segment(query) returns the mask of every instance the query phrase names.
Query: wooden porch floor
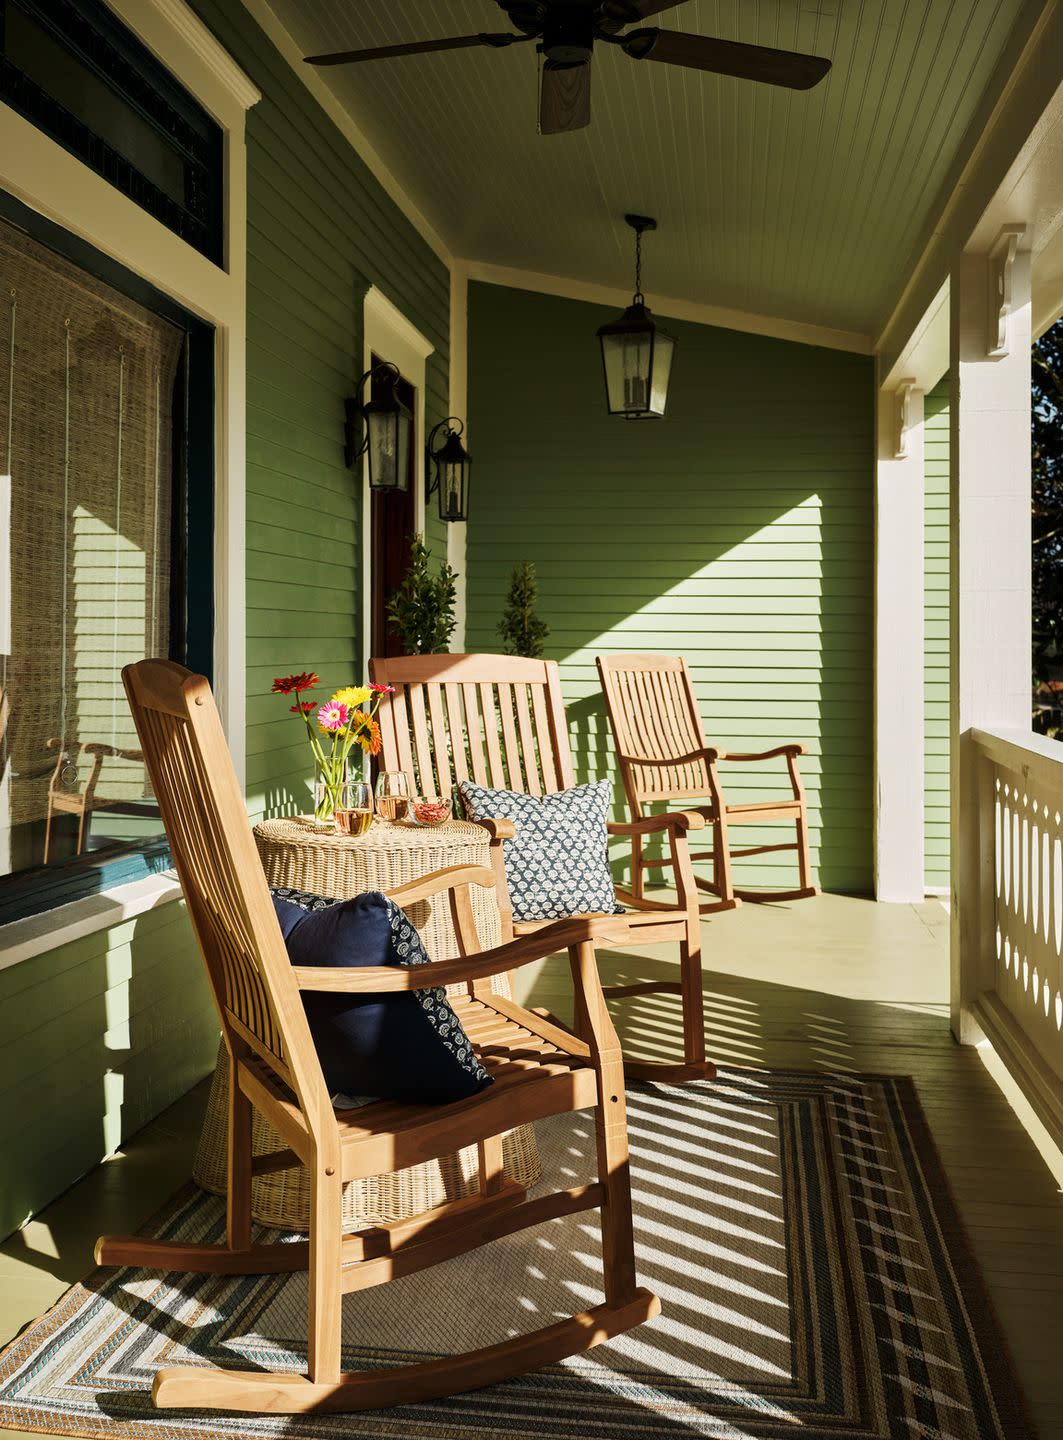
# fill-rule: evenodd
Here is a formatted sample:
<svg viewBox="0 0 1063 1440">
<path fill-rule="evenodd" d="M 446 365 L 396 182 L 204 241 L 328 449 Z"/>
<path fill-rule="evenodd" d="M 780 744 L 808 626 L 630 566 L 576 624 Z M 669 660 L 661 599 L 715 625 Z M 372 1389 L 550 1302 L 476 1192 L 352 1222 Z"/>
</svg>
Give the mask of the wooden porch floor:
<svg viewBox="0 0 1063 1440">
<path fill-rule="evenodd" d="M 1058 1336 L 1063 1326 L 1063 1199 L 1060 1182 L 1015 1114 L 979 1052 L 954 1045 L 947 1025 L 948 915 L 937 901 L 918 906 L 883 906 L 837 895 L 787 906 L 747 906 L 705 921 L 707 1035 L 714 1058 L 736 1065 L 912 1073 L 1005 1336 L 1036 1427 L 1043 1439 L 1063 1433 L 1063 1371 L 1058 1359 Z M 205 1095 L 202 1085 L 134 1138 L 120 1155 L 97 1169 L 0 1248 L 0 1337 L 6 1339 L 48 1306 L 91 1266 L 92 1243 L 100 1231 L 132 1229 L 186 1179 Z M 672 997 L 645 997 L 617 1012 L 624 1038 L 634 1051 L 667 1053 L 675 1033 Z M 519 997 L 565 1012 L 567 965 L 555 960 L 521 972 Z M 602 953 L 603 976 L 617 980 L 669 973 L 667 951 L 635 961 L 629 955 Z"/>
</svg>

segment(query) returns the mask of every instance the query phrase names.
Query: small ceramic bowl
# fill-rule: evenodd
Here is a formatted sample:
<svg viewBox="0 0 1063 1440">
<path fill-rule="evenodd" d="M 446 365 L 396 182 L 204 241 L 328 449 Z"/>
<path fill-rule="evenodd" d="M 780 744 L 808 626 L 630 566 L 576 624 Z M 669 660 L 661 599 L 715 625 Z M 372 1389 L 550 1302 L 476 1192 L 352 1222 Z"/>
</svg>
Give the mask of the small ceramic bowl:
<svg viewBox="0 0 1063 1440">
<path fill-rule="evenodd" d="M 410 807 L 409 819 L 416 825 L 429 827 L 442 824 L 451 818 L 451 802 L 440 796 L 416 796 Z"/>
</svg>

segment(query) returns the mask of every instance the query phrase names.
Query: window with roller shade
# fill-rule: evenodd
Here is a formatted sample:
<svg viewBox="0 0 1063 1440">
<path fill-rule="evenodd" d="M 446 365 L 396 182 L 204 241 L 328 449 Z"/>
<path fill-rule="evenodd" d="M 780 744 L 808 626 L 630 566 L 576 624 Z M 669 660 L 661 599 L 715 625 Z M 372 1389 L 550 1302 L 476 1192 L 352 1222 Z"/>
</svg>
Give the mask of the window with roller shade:
<svg viewBox="0 0 1063 1440">
<path fill-rule="evenodd" d="M 24 231 L 0 220 L 0 919 L 56 903 L 135 875 L 111 863 L 145 854 L 166 863 L 161 820 L 145 774 L 121 681 L 122 666 L 150 655 L 187 659 L 193 599 L 189 592 L 189 470 L 190 331 Z"/>
</svg>

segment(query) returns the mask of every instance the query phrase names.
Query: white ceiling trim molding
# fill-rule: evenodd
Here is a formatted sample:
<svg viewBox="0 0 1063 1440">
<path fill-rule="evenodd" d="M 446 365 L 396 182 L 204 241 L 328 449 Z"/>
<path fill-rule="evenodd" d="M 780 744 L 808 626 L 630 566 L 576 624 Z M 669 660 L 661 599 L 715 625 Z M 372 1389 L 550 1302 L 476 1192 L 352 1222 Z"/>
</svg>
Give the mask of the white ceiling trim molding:
<svg viewBox="0 0 1063 1440">
<path fill-rule="evenodd" d="M 981 106 L 973 118 L 956 164 L 939 196 L 936 220 L 875 343 L 885 373 L 896 373 L 899 358 L 951 272 L 957 256 L 968 247 L 985 248 L 1002 226 L 1031 214 L 1029 191 L 1032 176 L 1055 173 L 1058 199 L 1058 168 L 1050 163 L 1054 156 L 1053 140 L 1063 109 L 1063 0 L 1030 0 L 1025 16 L 1025 39 L 1022 43 L 1023 23 L 1016 27 L 1015 43 L 1005 51 Z M 1034 254 L 1053 237 L 1047 233 L 1031 237 Z M 1015 191 L 1021 194 L 1021 213 L 1008 214 Z"/>
<path fill-rule="evenodd" d="M 146 6 L 143 0 L 108 0 L 109 4 L 130 24 L 143 31 L 150 11 L 154 10 L 168 28 L 168 45 L 149 44 L 162 64 L 171 63 L 166 50 L 172 46 L 173 35 L 177 35 L 221 84 L 231 97 L 245 111 L 261 100 L 261 93 L 207 27 L 183 0 L 151 0 Z"/>
<path fill-rule="evenodd" d="M 873 354 L 872 337 L 855 332 L 658 295 L 652 295 L 649 300 L 653 312 L 675 319 L 800 343 L 863 354 Z M 474 260 L 460 261 L 469 280 L 526 290 L 623 309 L 631 303 L 631 293 L 623 288 L 593 283 Z"/>
<path fill-rule="evenodd" d="M 385 162 L 346 108 L 314 68 L 306 64 L 301 50 L 266 0 L 241 0 L 245 7 L 317 102 L 341 132 L 377 181 L 437 256 L 449 266 L 454 258 L 451 248 L 427 218 L 406 189 L 398 182 L 393 171 Z"/>
</svg>

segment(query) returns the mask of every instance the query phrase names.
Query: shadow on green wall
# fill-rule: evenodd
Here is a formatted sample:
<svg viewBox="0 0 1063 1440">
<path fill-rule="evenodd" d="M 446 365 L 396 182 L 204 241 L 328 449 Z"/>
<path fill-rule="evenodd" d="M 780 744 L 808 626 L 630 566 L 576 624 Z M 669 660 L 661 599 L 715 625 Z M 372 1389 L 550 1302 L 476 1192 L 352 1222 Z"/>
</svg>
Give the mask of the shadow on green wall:
<svg viewBox="0 0 1063 1440">
<path fill-rule="evenodd" d="M 5 1097 L 0 1124 L 0 1149 L 18 1162 L 5 1168 L 0 1194 L 0 1236 L 11 1233 L 198 1082 L 213 1066 L 219 1028 L 202 965 L 182 905 L 171 903 L 0 972 L 0 1091 Z"/>
<path fill-rule="evenodd" d="M 805 739 L 811 751 L 806 769 L 820 881 L 827 888 L 866 894 L 871 889 L 872 797 L 873 368 L 867 357 L 672 321 L 679 342 L 668 416 L 663 422 L 620 422 L 605 415 L 595 329 L 610 312 L 583 303 L 485 285 L 470 288 L 470 446 L 476 461 L 468 540 L 468 649 L 498 649 L 496 626 L 513 563 L 529 558 L 538 568 L 541 613 L 551 627 L 546 653 L 560 662 L 578 770 L 584 776 L 611 774 L 611 749 L 593 662 L 599 651 L 652 651 L 687 655 L 709 742 L 727 749 L 764 749 L 781 740 Z M 746 799 L 786 785 L 784 772 L 765 765 L 733 777 L 728 798 Z M 750 879 L 768 885 L 787 872 L 767 862 Z M 742 840 L 784 839 L 777 827 Z"/>
</svg>

